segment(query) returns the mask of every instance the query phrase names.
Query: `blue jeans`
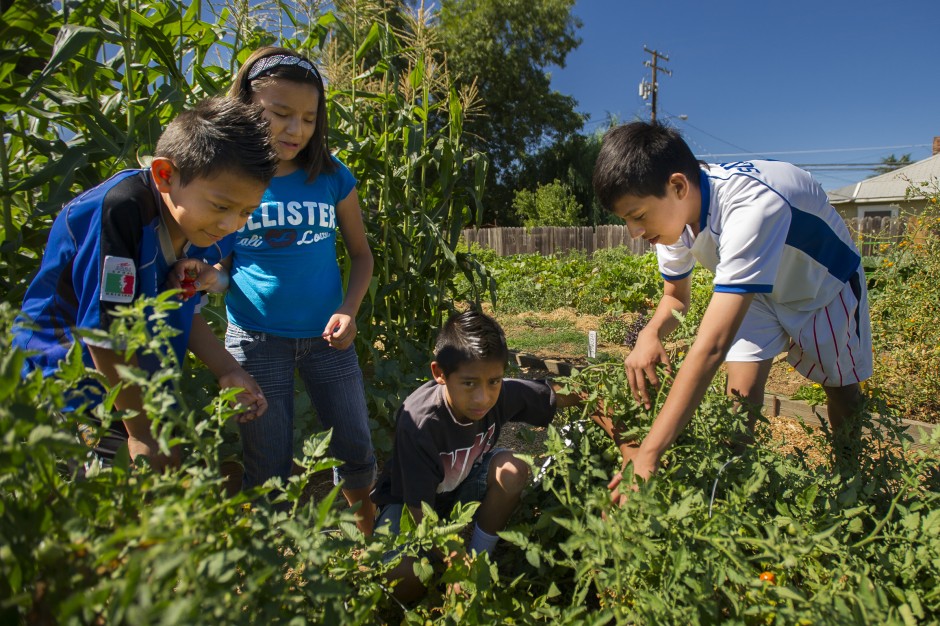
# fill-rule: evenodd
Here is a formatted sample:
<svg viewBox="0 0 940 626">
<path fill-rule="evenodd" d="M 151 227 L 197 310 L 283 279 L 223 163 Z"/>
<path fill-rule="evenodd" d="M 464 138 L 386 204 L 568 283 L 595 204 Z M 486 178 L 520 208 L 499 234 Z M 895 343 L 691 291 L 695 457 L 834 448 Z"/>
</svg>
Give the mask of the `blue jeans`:
<svg viewBox="0 0 940 626">
<path fill-rule="evenodd" d="M 243 447 L 244 469 L 243 488 L 250 488 L 264 483 L 268 479 L 276 476 L 286 481 L 291 474 L 293 465 L 294 371 L 298 371 L 323 427 L 333 429 L 329 453 L 343 463 L 334 470 L 334 482 L 349 490 L 369 487 L 375 482 L 376 463 L 371 440 L 362 372 L 354 349 L 336 350 L 320 337 L 304 338 L 285 338 L 258 331 L 251 331 L 229 324 L 225 340 L 226 348 L 261 387 L 269 405 L 265 415 L 239 426 Z"/>
</svg>

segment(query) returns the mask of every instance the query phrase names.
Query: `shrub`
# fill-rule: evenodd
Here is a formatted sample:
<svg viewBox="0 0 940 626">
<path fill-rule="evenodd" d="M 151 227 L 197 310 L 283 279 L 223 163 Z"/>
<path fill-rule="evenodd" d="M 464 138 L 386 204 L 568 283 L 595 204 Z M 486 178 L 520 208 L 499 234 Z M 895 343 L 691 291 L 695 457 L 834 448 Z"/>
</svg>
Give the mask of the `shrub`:
<svg viewBox="0 0 940 626">
<path fill-rule="evenodd" d="M 907 195 L 924 197 L 927 201 L 925 211 L 920 216 L 909 216 L 909 225 L 902 239 L 888 249 L 874 270 L 868 276 L 874 350 L 877 357 L 873 384 L 887 394 L 908 416 L 936 423 L 940 409 L 940 369 L 936 366 L 940 359 L 940 326 L 936 322 L 936 303 L 940 301 L 940 189 L 935 181 L 911 187 Z"/>
<path fill-rule="evenodd" d="M 586 417 L 602 399 L 631 437 L 645 436 L 670 387 L 662 386 L 649 413 L 632 401 L 621 362 L 599 361 L 563 380 L 570 390 L 584 393 L 588 401 L 583 410 L 570 410 L 548 429 L 546 456 L 532 459 L 536 482 L 511 520 L 495 558 L 457 559 L 443 572 L 419 557 L 417 572 L 431 586 L 427 597 L 406 610 L 392 599 L 382 575 L 396 563 L 389 550 L 416 556 L 429 549 L 465 554 L 461 534 L 475 507 L 460 507 L 445 521 L 428 512 L 418 526 L 405 519 L 403 535 L 362 539 L 334 489 L 320 498 L 310 495 L 311 477 L 336 463 L 326 456 L 327 434 L 305 440 L 301 474 L 281 486 L 279 498 L 289 512 L 279 512 L 263 503 L 278 484 L 226 497 L 217 456 L 221 427 L 234 413 L 231 393 L 213 396 L 206 406 L 195 406 L 185 387 L 199 372 L 170 369 L 150 378 L 132 374 L 149 400 L 162 443 L 181 443 L 187 450 L 181 470 L 163 475 L 130 465 L 125 453 L 109 471 L 94 467 L 80 480 L 65 461 L 82 457 L 85 449 L 68 430 L 75 423 L 58 423 L 49 409 L 61 405 L 61 391 L 85 375 L 77 350 L 71 353 L 59 377 L 19 379 L 24 354 L 10 349 L 0 358 L 0 611 L 4 623 L 190 623 L 194 624 L 315 623 L 503 623 L 509 617 L 518 624 L 645 623 L 928 623 L 940 617 L 940 596 L 935 592 L 940 560 L 940 435 L 915 452 L 890 406 L 872 405 L 883 417 L 877 424 L 866 418 L 867 434 L 854 451 L 857 468 L 819 467 L 798 451 L 787 455 L 765 433 L 749 451 L 736 457 L 727 445 L 742 432 L 743 422 L 719 387 L 713 387 L 664 461 L 662 470 L 639 488 L 622 508 L 610 509 L 605 484 L 621 464 L 610 442 Z M 143 309 L 134 309 L 111 334 L 147 346 L 163 339 L 140 335 Z M 2 308 L 0 332 L 8 344 L 11 310 Z M 98 414 L 106 420 L 119 417 L 104 406 Z M 760 580 L 763 571 L 774 573 L 775 585 Z M 686 321 L 679 334 L 685 338 L 693 332 Z M 448 585 L 460 581 L 460 594 Z"/>
<path fill-rule="evenodd" d="M 569 187 L 556 179 L 551 183 L 541 185 L 533 192 L 524 189 L 516 190 L 512 205 L 515 212 L 523 221 L 523 225 L 527 227 L 544 226 L 578 226 L 581 221 L 582 206 L 574 196 Z"/>
</svg>

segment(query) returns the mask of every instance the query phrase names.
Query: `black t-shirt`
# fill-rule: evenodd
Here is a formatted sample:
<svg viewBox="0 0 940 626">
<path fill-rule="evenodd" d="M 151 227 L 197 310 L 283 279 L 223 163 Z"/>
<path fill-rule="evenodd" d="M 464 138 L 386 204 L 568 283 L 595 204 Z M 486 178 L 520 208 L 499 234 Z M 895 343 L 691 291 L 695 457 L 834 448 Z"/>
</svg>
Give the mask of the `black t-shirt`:
<svg viewBox="0 0 940 626">
<path fill-rule="evenodd" d="M 508 422 L 523 422 L 536 426 L 547 426 L 555 414 L 557 400 L 551 386 L 544 380 L 504 379 L 497 403 L 481 420 L 465 424 L 456 420 L 446 402 L 443 386 L 432 379 L 416 390 L 406 399 L 398 413 L 393 451 L 371 497 L 378 506 L 400 502 L 417 508 L 425 501 L 433 506 L 438 495 L 453 491 L 464 480 L 475 463 L 495 445 L 503 425 Z"/>
</svg>

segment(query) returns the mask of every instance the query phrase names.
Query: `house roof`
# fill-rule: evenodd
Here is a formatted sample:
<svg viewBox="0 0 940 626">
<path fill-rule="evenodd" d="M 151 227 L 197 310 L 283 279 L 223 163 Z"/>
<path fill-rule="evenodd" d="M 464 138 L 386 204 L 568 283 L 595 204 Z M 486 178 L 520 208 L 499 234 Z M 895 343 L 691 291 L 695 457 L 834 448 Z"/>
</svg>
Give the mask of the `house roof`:
<svg viewBox="0 0 940 626">
<path fill-rule="evenodd" d="M 868 203 L 896 202 L 905 200 L 905 195 L 911 181 L 916 182 L 929 181 L 933 179 L 940 179 L 940 153 L 928 158 L 887 173 L 883 174 L 831 191 L 827 192 L 831 203 L 835 205 L 849 202 Z"/>
</svg>

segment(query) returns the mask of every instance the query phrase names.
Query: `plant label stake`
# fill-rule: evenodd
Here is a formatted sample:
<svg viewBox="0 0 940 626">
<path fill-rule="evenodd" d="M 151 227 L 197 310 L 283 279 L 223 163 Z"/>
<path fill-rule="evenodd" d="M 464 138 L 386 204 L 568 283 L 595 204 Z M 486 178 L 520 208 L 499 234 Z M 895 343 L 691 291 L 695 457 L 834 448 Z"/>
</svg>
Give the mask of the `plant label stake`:
<svg viewBox="0 0 940 626">
<path fill-rule="evenodd" d="M 597 332 L 592 330 L 588 332 L 588 358 L 596 358 L 597 336 Z"/>
</svg>

